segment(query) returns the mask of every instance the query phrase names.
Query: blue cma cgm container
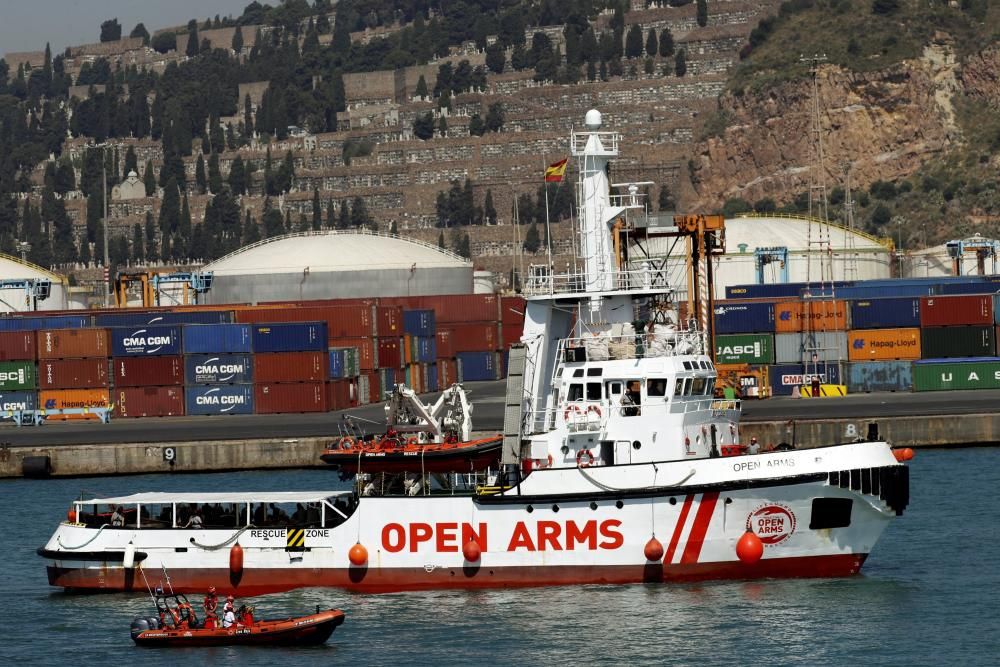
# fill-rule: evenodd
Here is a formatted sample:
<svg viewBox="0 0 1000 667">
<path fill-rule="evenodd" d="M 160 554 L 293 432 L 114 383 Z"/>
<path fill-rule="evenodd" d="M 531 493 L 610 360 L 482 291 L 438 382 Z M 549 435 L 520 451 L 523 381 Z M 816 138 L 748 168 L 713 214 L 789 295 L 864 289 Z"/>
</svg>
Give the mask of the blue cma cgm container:
<svg viewBox="0 0 1000 667">
<path fill-rule="evenodd" d="M 719 334 L 748 333 L 769 333 L 775 331 L 774 303 L 764 302 L 739 302 L 733 303 L 717 302 L 714 308 L 714 333 Z"/>
<path fill-rule="evenodd" d="M 95 325 L 99 327 L 127 327 L 149 325 L 217 324 L 224 323 L 229 323 L 233 321 L 233 311 L 185 311 L 181 312 L 150 312 L 128 313 L 107 313 L 95 315 Z"/>
<path fill-rule="evenodd" d="M 253 382 L 253 356 L 248 354 L 204 354 L 185 356 L 185 383 L 189 385 L 224 384 L 249 384 Z"/>
<path fill-rule="evenodd" d="M 181 330 L 179 326 L 142 326 L 138 327 L 113 328 L 109 330 L 111 339 L 112 356 L 152 356 L 177 355 L 181 353 Z"/>
<path fill-rule="evenodd" d="M 497 356 L 495 352 L 462 352 L 457 354 L 457 373 L 459 382 L 494 380 L 499 379 Z"/>
<path fill-rule="evenodd" d="M 768 366 L 772 395 L 791 395 L 794 389 L 810 382 L 813 376 L 805 374 L 805 366 L 801 364 L 782 364 Z M 821 382 L 825 384 L 841 384 L 841 377 L 839 365 L 834 363 L 825 365 L 821 363 L 816 366 L 816 372 L 820 377 Z M 810 363 L 810 372 L 814 369 Z"/>
<path fill-rule="evenodd" d="M 905 328 L 920 326 L 920 298 L 905 297 L 901 298 L 884 298 L 850 301 L 851 329 Z"/>
<path fill-rule="evenodd" d="M 252 341 L 251 324 L 204 324 L 202 325 L 188 325 L 183 328 L 183 350 L 185 354 L 205 353 L 206 354 L 252 352 Z"/>
<path fill-rule="evenodd" d="M 327 327 L 325 322 L 281 323 L 257 324 L 252 326 L 253 350 L 258 353 L 265 352 L 324 351 L 328 350 Z"/>
<path fill-rule="evenodd" d="M 33 410 L 37 409 L 37 392 L 33 391 L 0 391 L 0 410 L 5 411 L 14 411 Z"/>
<path fill-rule="evenodd" d="M 45 329 L 64 329 L 89 328 L 94 325 L 94 318 L 90 315 L 72 315 L 70 316 L 22 317 L 0 318 L 0 331 L 35 331 Z"/>
<path fill-rule="evenodd" d="M 434 336 L 436 331 L 436 318 L 434 310 L 431 309 L 427 310 L 403 310 L 403 333 L 416 336 Z"/>
<path fill-rule="evenodd" d="M 185 388 L 186 415 L 194 415 L 253 414 L 254 399 L 253 385 L 219 385 L 217 386 L 190 386 Z"/>
</svg>

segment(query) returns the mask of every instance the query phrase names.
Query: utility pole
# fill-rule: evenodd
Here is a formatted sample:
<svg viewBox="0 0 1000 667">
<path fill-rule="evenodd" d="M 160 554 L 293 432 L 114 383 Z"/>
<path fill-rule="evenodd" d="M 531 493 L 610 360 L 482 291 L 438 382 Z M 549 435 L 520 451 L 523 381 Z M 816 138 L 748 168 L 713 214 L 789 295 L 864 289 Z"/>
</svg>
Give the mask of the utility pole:
<svg viewBox="0 0 1000 667">
<path fill-rule="evenodd" d="M 109 257 L 108 204 L 108 198 L 106 168 L 106 146 L 102 150 L 102 174 L 103 220 L 104 270 L 104 308 L 110 307 L 110 276 Z"/>
</svg>

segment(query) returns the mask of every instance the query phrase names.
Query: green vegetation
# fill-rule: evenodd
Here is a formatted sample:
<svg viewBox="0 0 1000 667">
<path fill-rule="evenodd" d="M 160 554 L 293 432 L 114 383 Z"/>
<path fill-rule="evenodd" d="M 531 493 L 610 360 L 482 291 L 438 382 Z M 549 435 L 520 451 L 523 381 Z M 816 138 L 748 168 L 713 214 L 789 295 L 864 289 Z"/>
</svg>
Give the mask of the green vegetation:
<svg viewBox="0 0 1000 667">
<path fill-rule="evenodd" d="M 763 19 L 751 33 L 747 44 L 740 53 L 742 61 L 733 71 L 729 81 L 729 89 L 738 93 L 745 90 L 759 91 L 788 80 L 804 78 L 808 74 L 809 64 L 800 61 L 801 56 L 823 55 L 831 63 L 859 72 L 882 69 L 906 59 L 918 57 L 926 46 L 943 34 L 949 38 L 960 58 L 975 52 L 1000 39 L 1000 6 L 987 0 L 963 0 L 957 8 L 942 0 L 912 3 L 895 0 L 788 0 L 781 5 L 777 15 Z"/>
</svg>

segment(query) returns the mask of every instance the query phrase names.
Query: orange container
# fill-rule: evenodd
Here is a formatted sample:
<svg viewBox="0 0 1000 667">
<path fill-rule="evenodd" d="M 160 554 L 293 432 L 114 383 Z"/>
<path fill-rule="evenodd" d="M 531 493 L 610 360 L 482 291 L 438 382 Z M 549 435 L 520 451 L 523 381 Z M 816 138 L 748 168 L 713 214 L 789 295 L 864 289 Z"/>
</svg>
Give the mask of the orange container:
<svg viewBox="0 0 1000 667">
<path fill-rule="evenodd" d="M 91 329 L 73 329 L 39 330 L 37 337 L 38 359 L 95 358 L 105 358 L 110 356 L 107 330 L 99 328 Z"/>
<path fill-rule="evenodd" d="M 46 410 L 59 409 L 79 408 L 110 407 L 109 389 L 78 389 L 56 390 L 43 390 L 39 392 L 39 407 Z M 98 419 L 94 414 L 73 414 L 71 415 L 51 415 L 49 419 L 65 420 L 70 419 Z"/>
<path fill-rule="evenodd" d="M 775 303 L 775 329 L 777 333 L 783 333 L 809 331 L 817 332 L 830 331 L 842 331 L 847 329 L 847 315 L 848 311 L 847 302 L 842 300 L 815 300 L 809 301 L 795 300 Z"/>
<path fill-rule="evenodd" d="M 884 329 L 854 330 L 848 332 L 848 356 L 851 361 L 889 360 L 908 360 L 921 358 L 921 337 L 919 328 L 901 328 L 899 329 Z"/>
</svg>

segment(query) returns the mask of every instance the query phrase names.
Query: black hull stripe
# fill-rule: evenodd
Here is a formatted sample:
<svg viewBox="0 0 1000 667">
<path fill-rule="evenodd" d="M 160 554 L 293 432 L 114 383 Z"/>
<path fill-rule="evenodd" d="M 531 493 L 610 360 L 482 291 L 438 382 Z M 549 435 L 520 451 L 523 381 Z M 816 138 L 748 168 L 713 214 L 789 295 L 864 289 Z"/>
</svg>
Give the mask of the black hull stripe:
<svg viewBox="0 0 1000 667">
<path fill-rule="evenodd" d="M 47 559 L 63 561 L 90 561 L 123 562 L 125 555 L 123 551 L 71 551 L 49 550 L 42 547 L 35 551 L 40 556 Z M 148 554 L 137 550 L 134 555 L 134 561 L 137 563 L 146 559 Z"/>
</svg>

